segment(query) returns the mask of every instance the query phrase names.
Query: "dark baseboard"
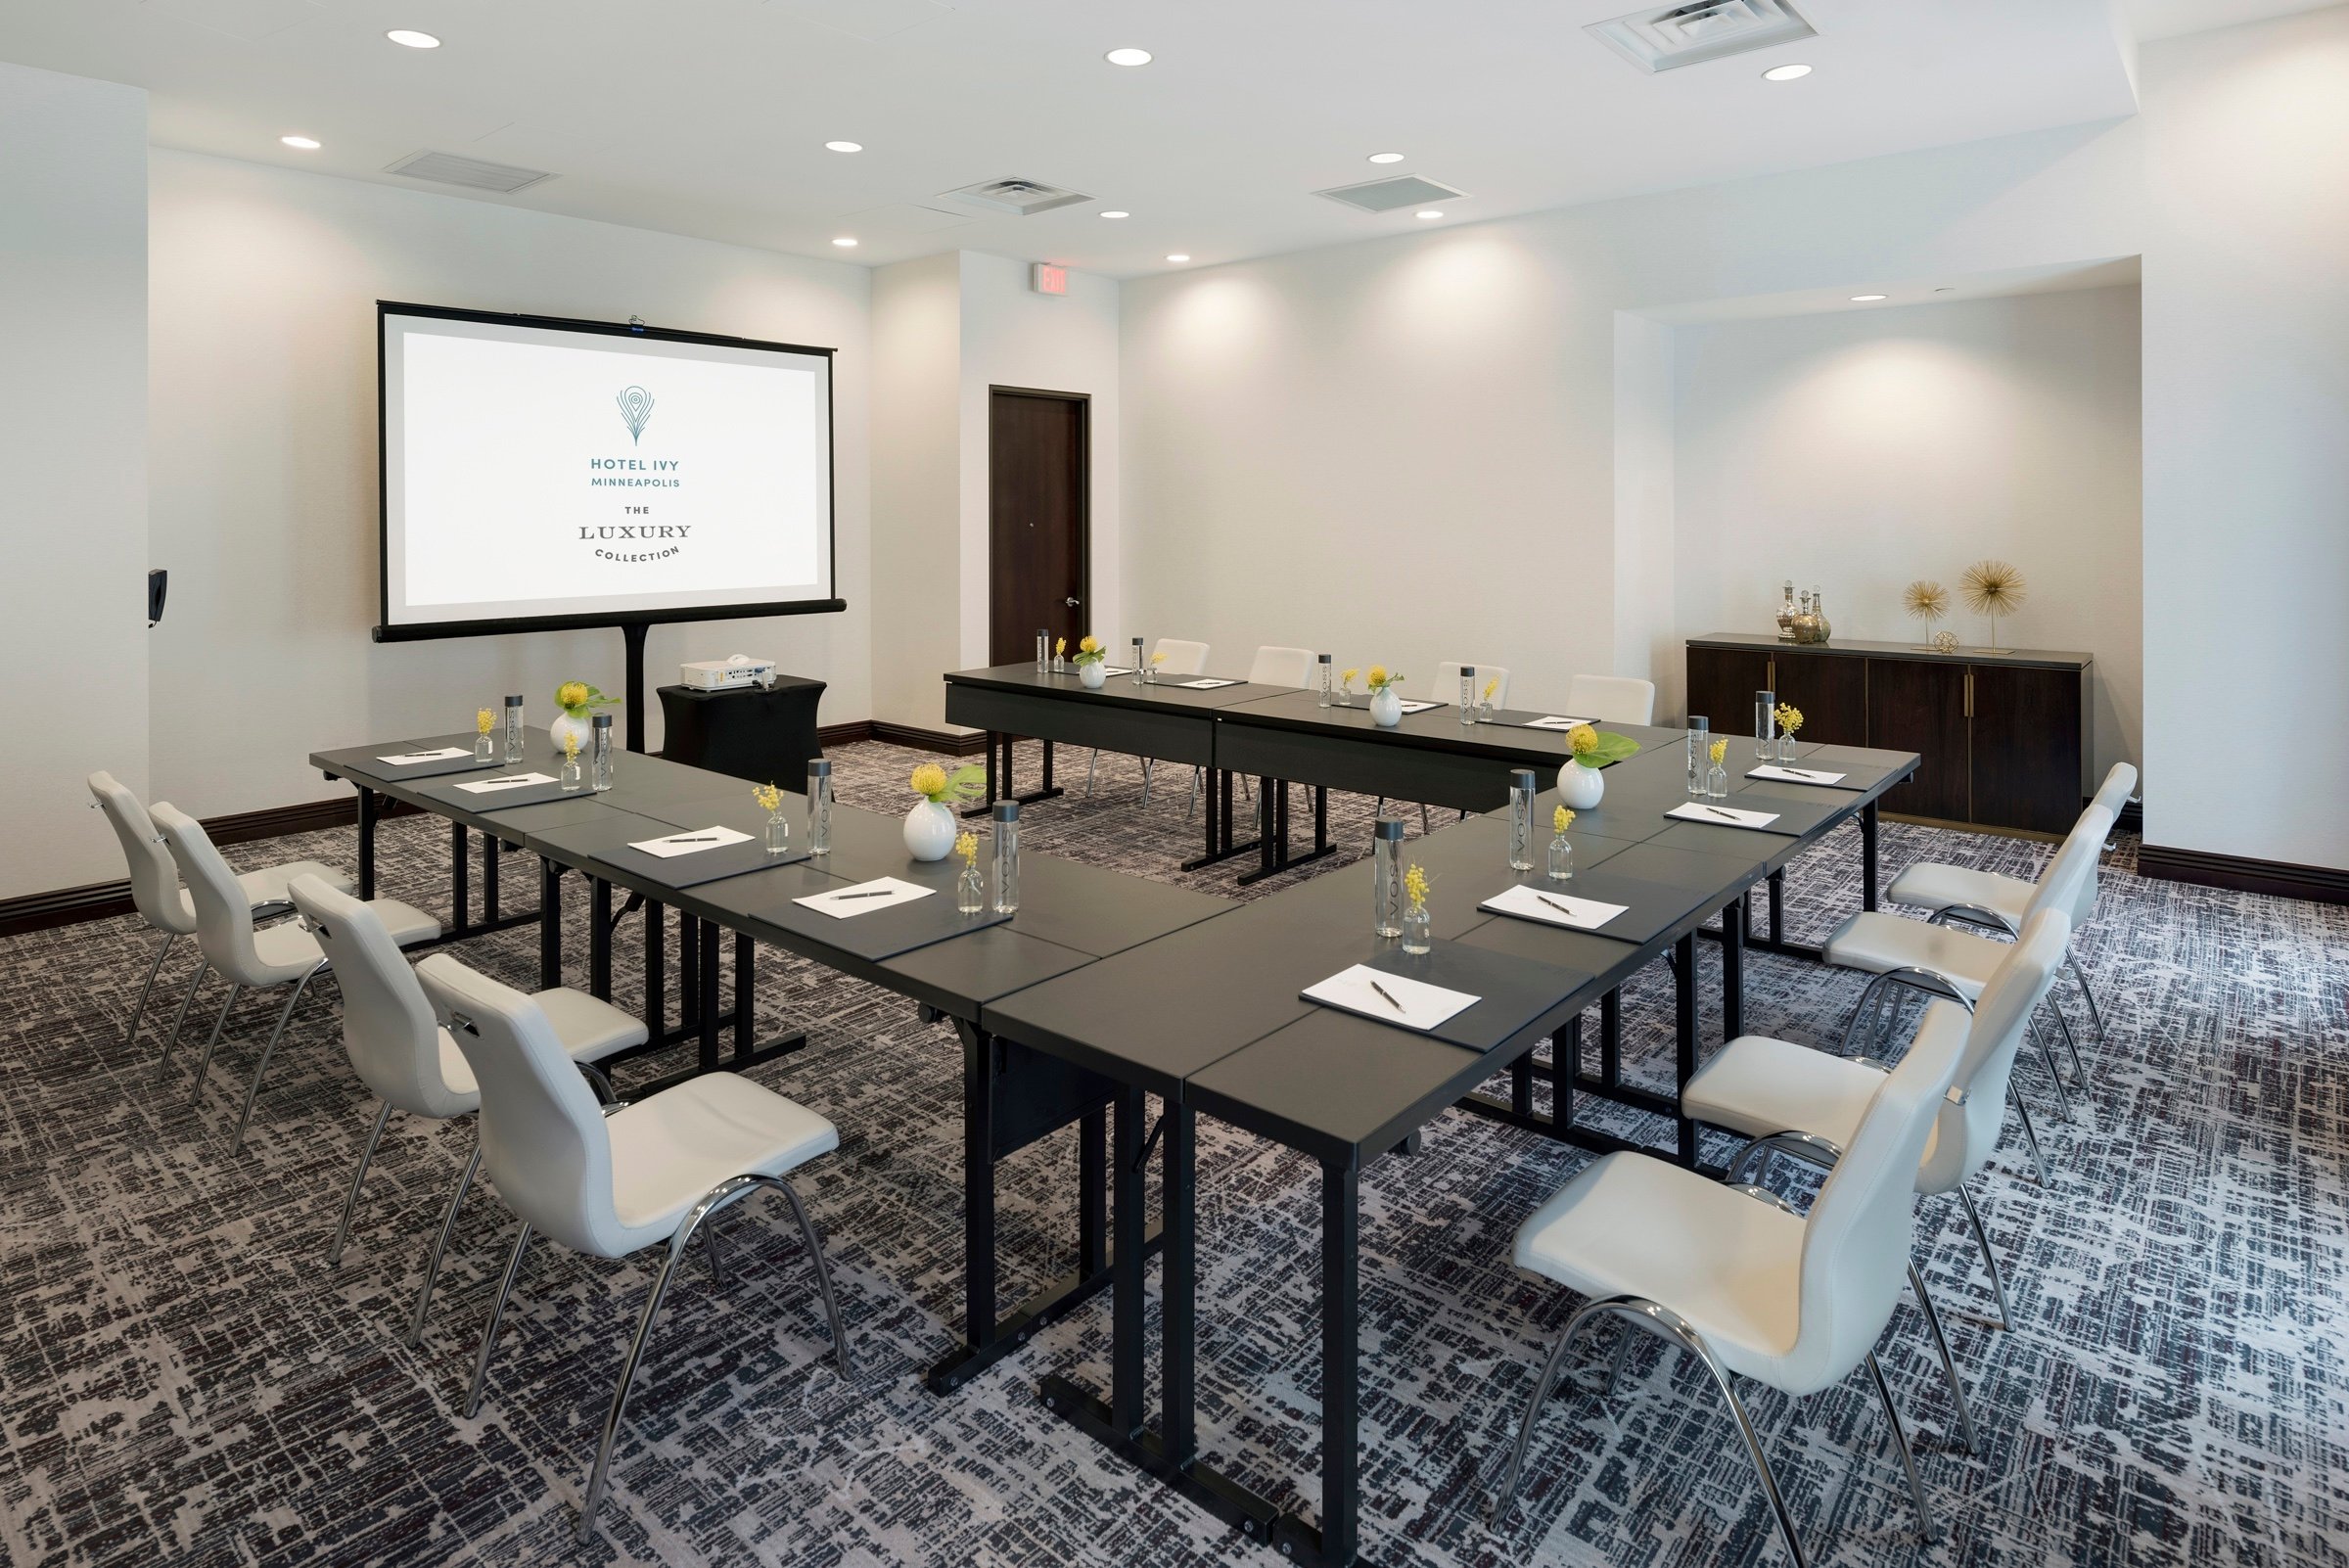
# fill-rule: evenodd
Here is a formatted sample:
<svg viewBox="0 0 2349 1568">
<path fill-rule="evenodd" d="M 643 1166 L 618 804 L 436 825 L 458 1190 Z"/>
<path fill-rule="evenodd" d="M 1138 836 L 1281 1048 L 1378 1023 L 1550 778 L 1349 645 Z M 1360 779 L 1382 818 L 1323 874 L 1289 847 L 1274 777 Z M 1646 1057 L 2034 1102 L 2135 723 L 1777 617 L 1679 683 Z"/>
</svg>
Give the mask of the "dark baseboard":
<svg viewBox="0 0 2349 1568">
<path fill-rule="evenodd" d="M 2349 903 L 2349 870 L 2307 866 L 2144 844 L 2139 850 L 2138 870 L 2144 877 L 2329 903 Z"/>
<path fill-rule="evenodd" d="M 21 896 L 0 900 L 0 936 L 10 936 L 131 913 L 134 907 L 127 879 L 113 882 Z"/>
<path fill-rule="evenodd" d="M 867 738 L 944 755 L 962 757 L 983 755 L 987 748 L 987 737 L 984 732 L 956 734 L 874 719 L 869 725 Z"/>
<path fill-rule="evenodd" d="M 206 820 L 203 824 L 214 845 L 233 845 L 258 841 L 291 834 L 356 824 L 356 795 L 346 794 L 343 798 L 220 816 Z"/>
<path fill-rule="evenodd" d="M 2117 832 L 2142 834 L 2142 801 L 2126 801 L 2117 813 L 2114 825 Z"/>
</svg>

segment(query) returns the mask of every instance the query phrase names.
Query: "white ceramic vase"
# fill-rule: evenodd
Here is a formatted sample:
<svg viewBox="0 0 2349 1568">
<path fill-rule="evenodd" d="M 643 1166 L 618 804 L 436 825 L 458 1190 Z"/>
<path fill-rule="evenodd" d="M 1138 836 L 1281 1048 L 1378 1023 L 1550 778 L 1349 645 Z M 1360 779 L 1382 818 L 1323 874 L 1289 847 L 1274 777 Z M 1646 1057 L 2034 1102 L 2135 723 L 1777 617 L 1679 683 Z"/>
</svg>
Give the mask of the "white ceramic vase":
<svg viewBox="0 0 2349 1568">
<path fill-rule="evenodd" d="M 565 755 L 565 736 L 576 736 L 578 754 L 583 760 L 591 757 L 592 729 L 589 719 L 575 717 L 558 708 L 556 718 L 549 725 L 553 754 L 558 757 Z"/>
<path fill-rule="evenodd" d="M 1372 694 L 1368 706 L 1370 715 L 1375 724 L 1381 727 L 1394 727 L 1399 724 L 1402 714 L 1401 698 L 1391 685 Z"/>
<path fill-rule="evenodd" d="M 1079 669 L 1081 684 L 1088 690 L 1100 690 L 1105 685 L 1106 673 L 1103 661 L 1093 661 L 1081 666 Z"/>
<path fill-rule="evenodd" d="M 923 800 L 917 802 L 905 817 L 903 837 L 908 854 L 917 861 L 932 862 L 942 860 L 951 852 L 957 836 L 957 825 L 953 811 L 944 804 Z"/>
<path fill-rule="evenodd" d="M 1604 777 L 1600 769 L 1586 766 L 1576 761 L 1569 761 L 1559 769 L 1558 786 L 1562 803 L 1570 808 L 1580 811 L 1596 807 L 1604 796 Z"/>
</svg>

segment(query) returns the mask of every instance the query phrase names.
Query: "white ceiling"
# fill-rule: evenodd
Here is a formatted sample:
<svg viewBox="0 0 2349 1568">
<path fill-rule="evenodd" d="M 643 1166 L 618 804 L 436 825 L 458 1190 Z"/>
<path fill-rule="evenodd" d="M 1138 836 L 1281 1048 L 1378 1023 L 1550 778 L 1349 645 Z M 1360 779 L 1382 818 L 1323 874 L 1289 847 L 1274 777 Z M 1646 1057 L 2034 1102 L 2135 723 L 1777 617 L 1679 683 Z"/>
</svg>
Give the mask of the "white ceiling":
<svg viewBox="0 0 2349 1568">
<path fill-rule="evenodd" d="M 382 168 L 426 148 L 547 169 L 560 177 L 491 202 L 871 264 L 957 247 L 1039 258 L 1121 277 L 1167 270 L 1171 251 L 1198 265 L 1428 227 L 1409 212 L 1363 215 L 1309 193 L 1388 173 L 1415 172 L 1471 193 L 1445 206 L 1445 224 L 2132 114 L 2135 106 L 2110 0 L 1798 0 L 1818 38 L 1647 76 L 1582 29 L 1632 8 L 1626 0 L 8 0 L 0 9 L 0 59 L 148 88 L 155 143 L 431 191 Z M 1032 218 L 942 216 L 924 206 L 946 189 L 1012 174 L 1076 188 L 1100 200 Z M 2306 7 L 2294 0 L 2128 0 L 2160 26 L 2216 11 L 2229 20 Z M 444 47 L 418 52 L 385 40 L 393 26 L 440 34 Z M 1817 68 L 1794 83 L 1764 83 L 1761 69 L 1793 59 Z M 1108 66 L 1103 52 L 1131 44 L 1158 57 L 1139 69 Z M 317 137 L 324 150 L 300 154 L 278 145 L 287 132 Z M 1363 161 L 1384 149 L 1409 155 L 1386 169 Z M 837 137 L 865 144 L 856 156 L 823 151 Z"/>
</svg>

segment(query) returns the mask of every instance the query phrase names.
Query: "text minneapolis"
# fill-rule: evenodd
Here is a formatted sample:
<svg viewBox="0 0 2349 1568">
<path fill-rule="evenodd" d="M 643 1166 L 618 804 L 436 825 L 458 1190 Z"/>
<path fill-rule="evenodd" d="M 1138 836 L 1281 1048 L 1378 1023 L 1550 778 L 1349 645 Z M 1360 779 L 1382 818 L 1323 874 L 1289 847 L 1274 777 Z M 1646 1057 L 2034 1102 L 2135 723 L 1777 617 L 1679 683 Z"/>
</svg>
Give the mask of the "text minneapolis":
<svg viewBox="0 0 2349 1568">
<path fill-rule="evenodd" d="M 612 487 L 679 487 L 681 482 L 675 475 L 681 460 L 671 460 L 603 457 L 590 459 L 591 470 L 596 470 L 590 481 L 591 486 Z"/>
</svg>

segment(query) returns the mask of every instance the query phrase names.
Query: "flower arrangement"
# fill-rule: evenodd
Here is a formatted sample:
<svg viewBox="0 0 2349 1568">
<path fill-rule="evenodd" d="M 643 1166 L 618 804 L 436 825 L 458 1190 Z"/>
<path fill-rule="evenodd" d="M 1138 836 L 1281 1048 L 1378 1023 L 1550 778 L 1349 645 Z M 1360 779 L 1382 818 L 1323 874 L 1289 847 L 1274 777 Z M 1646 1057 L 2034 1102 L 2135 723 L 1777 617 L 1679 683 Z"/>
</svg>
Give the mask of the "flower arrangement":
<svg viewBox="0 0 2349 1568">
<path fill-rule="evenodd" d="M 771 813 L 780 809 L 783 793 L 776 784 L 770 782 L 754 788 L 754 799 L 760 807 Z"/>
<path fill-rule="evenodd" d="M 1080 667 L 1102 662 L 1107 654 L 1104 645 L 1093 635 L 1088 634 L 1082 637 L 1073 662 Z"/>
<path fill-rule="evenodd" d="M 1360 672 L 1358 668 L 1350 668 L 1340 671 L 1339 676 L 1341 690 L 1351 694 L 1352 684 Z"/>
<path fill-rule="evenodd" d="M 584 721 L 595 708 L 622 705 L 622 699 L 605 694 L 591 684 L 578 681 L 568 681 L 557 687 L 554 700 L 557 706 L 572 718 Z"/>
<path fill-rule="evenodd" d="M 1567 732 L 1567 744 L 1573 761 L 1585 767 L 1594 769 L 1635 756 L 1640 748 L 1638 743 L 1617 733 L 1597 731 L 1591 724 L 1577 724 Z"/>
<path fill-rule="evenodd" d="M 913 792 L 933 804 L 944 806 L 952 801 L 967 801 L 979 798 L 985 792 L 985 769 L 977 764 L 967 764 L 949 773 L 942 764 L 926 762 L 914 767 L 908 779 Z"/>
<path fill-rule="evenodd" d="M 485 736 L 491 733 L 495 724 L 495 715 L 491 709 L 484 707 L 478 710 L 476 716 L 477 733 Z"/>
<path fill-rule="evenodd" d="M 563 738 L 563 749 L 567 763 L 576 764 L 580 749 L 578 740 L 576 734 L 568 733 Z"/>
<path fill-rule="evenodd" d="M 1497 676 L 1486 680 L 1481 691 L 1481 698 L 1484 703 L 1490 704 L 1494 701 L 1498 685 Z"/>
<path fill-rule="evenodd" d="M 1556 834 L 1564 836 L 1577 816 L 1575 811 L 1561 805 L 1553 810 L 1553 829 Z"/>
<path fill-rule="evenodd" d="M 1154 651 L 1149 656 L 1148 663 L 1151 668 L 1155 669 L 1163 665 L 1168 657 L 1164 651 Z"/>
<path fill-rule="evenodd" d="M 978 851 L 978 840 L 975 834 L 966 830 L 959 834 L 954 844 L 954 852 L 965 863 L 967 867 L 974 865 Z"/>
<path fill-rule="evenodd" d="M 1411 910 L 1424 911 L 1431 882 L 1423 867 L 1414 862 L 1406 869 L 1404 880 L 1405 891 Z"/>
<path fill-rule="evenodd" d="M 1067 638 L 1063 636 L 1056 639 L 1054 645 L 1054 654 L 1056 658 L 1065 657 L 1067 650 Z"/>
<path fill-rule="evenodd" d="M 1773 715 L 1780 730 L 1788 736 L 1794 735 L 1804 723 L 1804 716 L 1800 710 L 1789 704 L 1781 703 L 1774 708 Z"/>
<path fill-rule="evenodd" d="M 1713 763 L 1720 764 L 1725 761 L 1727 745 L 1727 740 L 1717 738 L 1712 741 L 1709 750 L 1710 759 Z"/>
<path fill-rule="evenodd" d="M 1366 689 L 1375 695 L 1401 683 L 1406 678 L 1401 671 L 1389 671 L 1383 665 L 1372 665 L 1367 671 Z"/>
</svg>

